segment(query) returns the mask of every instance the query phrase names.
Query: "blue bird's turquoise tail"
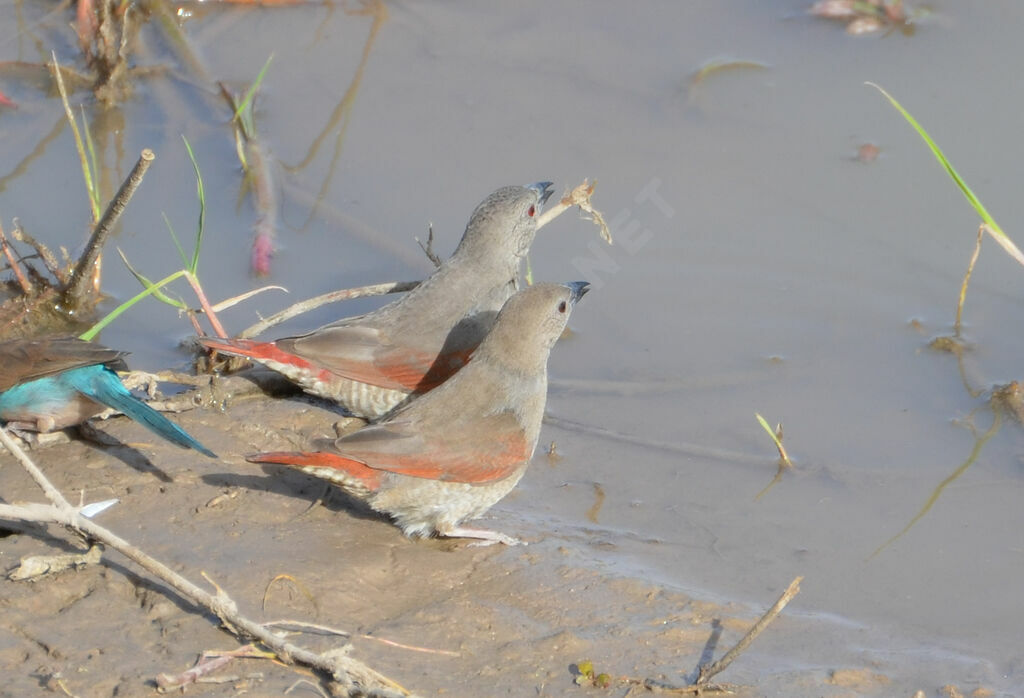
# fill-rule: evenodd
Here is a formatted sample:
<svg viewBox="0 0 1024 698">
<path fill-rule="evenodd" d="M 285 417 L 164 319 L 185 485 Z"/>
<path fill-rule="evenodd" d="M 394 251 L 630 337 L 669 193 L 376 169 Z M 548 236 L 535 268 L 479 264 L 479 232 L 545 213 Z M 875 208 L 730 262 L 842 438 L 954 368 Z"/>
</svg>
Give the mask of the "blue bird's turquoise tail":
<svg viewBox="0 0 1024 698">
<path fill-rule="evenodd" d="M 103 365 L 92 365 L 64 372 L 60 377 L 84 395 L 95 401 L 120 411 L 130 418 L 167 440 L 182 447 L 191 448 L 209 457 L 215 458 L 217 456 L 178 426 L 134 396 L 126 389 L 114 371 Z"/>
</svg>

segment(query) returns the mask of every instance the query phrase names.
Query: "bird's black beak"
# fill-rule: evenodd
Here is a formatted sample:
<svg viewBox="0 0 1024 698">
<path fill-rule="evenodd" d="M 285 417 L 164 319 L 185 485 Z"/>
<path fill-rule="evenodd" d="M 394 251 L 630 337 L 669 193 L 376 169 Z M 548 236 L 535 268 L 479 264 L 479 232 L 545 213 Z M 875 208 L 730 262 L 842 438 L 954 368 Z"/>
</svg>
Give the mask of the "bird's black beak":
<svg viewBox="0 0 1024 698">
<path fill-rule="evenodd" d="M 527 185 L 525 187 L 536 191 L 539 199 L 539 203 L 542 207 L 553 193 L 553 182 L 537 182 L 532 184 Z"/>
<path fill-rule="evenodd" d="M 574 282 L 568 282 L 563 284 L 570 289 L 572 293 L 571 300 L 573 304 L 574 304 L 588 292 L 590 286 L 589 282 L 581 281 Z"/>
</svg>

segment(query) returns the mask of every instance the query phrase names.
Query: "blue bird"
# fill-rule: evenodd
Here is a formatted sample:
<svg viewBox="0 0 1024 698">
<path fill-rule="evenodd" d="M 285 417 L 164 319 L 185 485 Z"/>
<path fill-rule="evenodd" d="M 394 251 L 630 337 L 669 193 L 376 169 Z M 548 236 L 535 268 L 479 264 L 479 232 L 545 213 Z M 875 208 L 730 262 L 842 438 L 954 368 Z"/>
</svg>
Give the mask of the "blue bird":
<svg viewBox="0 0 1024 698">
<path fill-rule="evenodd" d="M 40 339 L 18 339 L 0 342 L 0 419 L 15 430 L 47 432 L 79 424 L 109 407 L 117 410 L 174 444 L 193 449 L 210 457 L 217 456 L 178 426 L 134 396 L 125 388 L 114 370 L 126 368 L 123 358 L 125 353 L 72 337 L 57 337 Z"/>
</svg>

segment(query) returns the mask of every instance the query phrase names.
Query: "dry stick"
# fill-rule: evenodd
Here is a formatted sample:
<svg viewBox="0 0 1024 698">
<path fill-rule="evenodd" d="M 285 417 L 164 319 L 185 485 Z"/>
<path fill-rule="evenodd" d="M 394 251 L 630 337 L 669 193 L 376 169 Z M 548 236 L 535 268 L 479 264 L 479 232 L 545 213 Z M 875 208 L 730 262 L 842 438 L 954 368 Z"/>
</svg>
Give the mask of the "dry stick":
<svg viewBox="0 0 1024 698">
<path fill-rule="evenodd" d="M 0 517 L 19 521 L 60 524 L 116 550 L 171 587 L 187 600 L 214 613 L 234 635 L 254 638 L 269 648 L 283 661 L 290 663 L 297 662 L 327 673 L 347 690 L 381 698 L 409 697 L 410 693 L 396 683 L 362 663 L 338 651 L 315 653 L 287 642 L 261 625 L 240 614 L 234 601 L 220 589 L 213 595 L 200 588 L 165 565 L 107 529 L 82 516 L 79 509 L 72 507 L 24 452 L 10 437 L 5 429 L 0 429 L 0 441 L 22 464 L 54 504 L 48 505 L 33 503 L 19 506 L 0 504 Z"/>
<path fill-rule="evenodd" d="M 585 179 L 582 183 L 564 195 L 559 202 L 545 210 L 536 222 L 538 230 L 560 215 L 569 208 L 576 206 L 589 215 L 591 220 L 599 227 L 601 237 L 610 245 L 613 241 L 610 231 L 600 211 L 594 209 L 590 201 L 597 182 L 591 183 Z"/>
<path fill-rule="evenodd" d="M 217 657 L 203 658 L 192 667 L 175 676 L 164 673 L 159 674 L 154 678 L 159 692 L 163 692 L 175 688 L 184 688 L 187 684 L 197 683 L 200 679 L 232 662 L 234 658 L 228 655 L 222 655 Z"/>
<path fill-rule="evenodd" d="M 199 301 L 202 308 L 218 337 L 223 338 L 227 338 L 228 336 L 216 315 L 205 294 L 197 278 L 191 273 L 186 273 L 185 277 L 193 289 Z M 192 323 L 198 328 L 197 322 Z"/>
<path fill-rule="evenodd" d="M 460 657 L 460 652 L 423 647 L 401 643 L 395 641 L 366 634 L 358 636 L 367 640 L 372 640 L 396 648 L 417 652 L 454 657 Z"/>
<path fill-rule="evenodd" d="M 6 428 L 0 428 L 0 440 L 10 453 L 14 455 L 17 459 L 28 472 L 35 482 L 39 485 L 53 505 L 65 512 L 74 512 L 74 509 L 63 496 L 49 481 L 42 472 L 10 436 Z"/>
<path fill-rule="evenodd" d="M 442 261 L 433 249 L 434 234 L 432 223 L 428 225 L 428 237 L 426 245 L 423 244 L 418 237 L 413 238 L 421 248 L 430 261 L 434 264 L 435 268 L 440 268 Z"/>
<path fill-rule="evenodd" d="M 15 260 L 6 236 L 0 222 L 0 248 L 7 260 L 10 268 L 15 276 L 22 291 L 26 295 L 30 295 L 32 291 L 32 285 L 31 285 L 17 261 Z"/>
<path fill-rule="evenodd" d="M 336 291 L 299 302 L 255 324 L 239 333 L 238 338 L 249 338 L 259 334 L 274 326 L 294 317 L 326 304 L 364 297 L 390 294 L 409 291 L 419 285 L 420 281 L 410 282 L 391 282 Z"/>
<path fill-rule="evenodd" d="M 51 50 L 51 62 L 48 66 L 57 84 L 66 118 L 73 134 L 77 152 L 82 169 L 83 175 L 90 201 L 90 209 L 92 213 L 91 222 L 95 222 L 98 207 L 93 200 L 94 187 L 83 140 L 77 122 L 71 109 L 64 83 L 61 69 L 57 61 L 55 52 Z"/>
<path fill-rule="evenodd" d="M 707 665 L 701 667 L 695 685 L 700 686 L 706 685 L 711 678 L 726 669 L 779 614 L 789 602 L 800 590 L 799 586 L 803 576 L 798 576 L 791 583 L 775 603 L 758 621 L 737 644 L 720 659 L 709 666 Z"/>
<path fill-rule="evenodd" d="M 269 285 L 254 289 L 221 301 L 213 306 L 214 312 L 220 312 L 231 308 L 265 291 L 272 290 L 279 290 L 287 293 L 287 289 L 281 286 L 273 285 Z"/>
<path fill-rule="evenodd" d="M 321 634 L 351 637 L 352 633 L 320 624 L 309 623 L 304 621 L 285 619 L 276 621 L 268 621 L 263 624 L 267 626 L 279 627 L 285 630 L 293 630 L 301 632 L 311 632 Z M 368 634 L 359 634 L 360 638 L 374 641 L 394 647 L 417 652 L 455 657 L 461 657 L 460 652 L 411 645 Z"/>
<path fill-rule="evenodd" d="M 204 332 L 199 322 L 195 312 L 190 312 L 187 313 L 189 321 L 191 322 L 194 331 L 197 336 L 201 336 Z"/>
<path fill-rule="evenodd" d="M 97 540 L 121 553 L 173 588 L 185 598 L 194 604 L 205 608 L 219 617 L 229 631 L 238 636 L 248 636 L 254 638 L 272 650 L 283 662 L 303 664 L 327 673 L 349 691 L 360 691 L 364 695 L 385 698 L 406 697 L 412 695 L 396 683 L 362 663 L 337 651 L 320 654 L 304 649 L 286 641 L 240 614 L 234 601 L 221 590 L 215 595 L 211 595 L 177 574 L 172 570 L 106 529 L 82 517 L 73 509 L 66 511 L 58 506 L 35 504 L 16 506 L 0 504 L 0 517 L 19 521 L 60 524 Z"/>
<path fill-rule="evenodd" d="M 961 329 L 962 311 L 969 282 L 973 272 L 974 267 L 979 256 L 986 225 L 982 224 L 979 228 L 977 236 L 977 241 L 961 286 L 955 317 L 954 330 L 954 336 L 959 337 L 961 333 Z"/>
<path fill-rule="evenodd" d="M 91 271 L 113 227 L 117 223 L 127 204 L 140 184 L 147 170 L 155 158 L 153 151 L 147 148 L 143 150 L 132 171 L 108 206 L 94 230 L 85 250 L 79 260 L 64 291 L 65 302 L 76 304 L 78 299 L 82 296 L 85 286 L 89 281 Z"/>
<path fill-rule="evenodd" d="M 159 692 L 166 692 L 174 688 L 183 688 L 187 684 L 197 683 L 208 675 L 222 668 L 237 658 L 263 658 L 274 659 L 274 654 L 258 650 L 253 644 L 248 644 L 231 651 L 221 652 L 204 652 L 194 666 L 176 675 L 161 673 L 156 676 L 155 680 Z M 224 682 L 224 676 L 217 679 L 206 679 L 207 682 Z"/>
<path fill-rule="evenodd" d="M 38 241 L 21 226 L 17 218 L 14 218 L 14 227 L 11 232 L 11 237 L 17 241 L 25 243 L 34 249 L 48 270 L 62 288 L 67 282 L 67 274 L 60 264 L 51 250 L 45 245 Z"/>
</svg>

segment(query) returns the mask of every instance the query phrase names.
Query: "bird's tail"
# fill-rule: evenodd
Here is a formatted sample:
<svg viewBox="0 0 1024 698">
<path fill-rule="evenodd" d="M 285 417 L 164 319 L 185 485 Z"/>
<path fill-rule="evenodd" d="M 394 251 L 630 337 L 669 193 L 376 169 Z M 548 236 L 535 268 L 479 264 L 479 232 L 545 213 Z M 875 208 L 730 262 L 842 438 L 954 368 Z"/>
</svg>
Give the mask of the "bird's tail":
<svg viewBox="0 0 1024 698">
<path fill-rule="evenodd" d="M 247 461 L 255 463 L 267 463 L 287 465 L 342 486 L 346 490 L 359 496 L 377 490 L 381 484 L 382 473 L 359 461 L 329 452 L 265 452 L 245 456 Z"/>
<path fill-rule="evenodd" d="M 77 370 L 74 376 L 74 387 L 85 395 L 94 400 L 117 410 L 169 441 L 182 447 L 191 448 L 211 458 L 218 457 L 185 431 L 158 412 L 134 396 L 127 390 L 113 371 L 101 365 L 87 367 L 94 370 L 85 371 Z"/>
<path fill-rule="evenodd" d="M 267 358 L 278 359 L 282 357 L 291 358 L 291 355 L 276 349 L 273 342 L 263 342 L 245 339 L 226 339 L 202 336 L 195 339 L 207 349 L 212 349 L 227 355 L 244 357 L 257 360 Z"/>
</svg>

